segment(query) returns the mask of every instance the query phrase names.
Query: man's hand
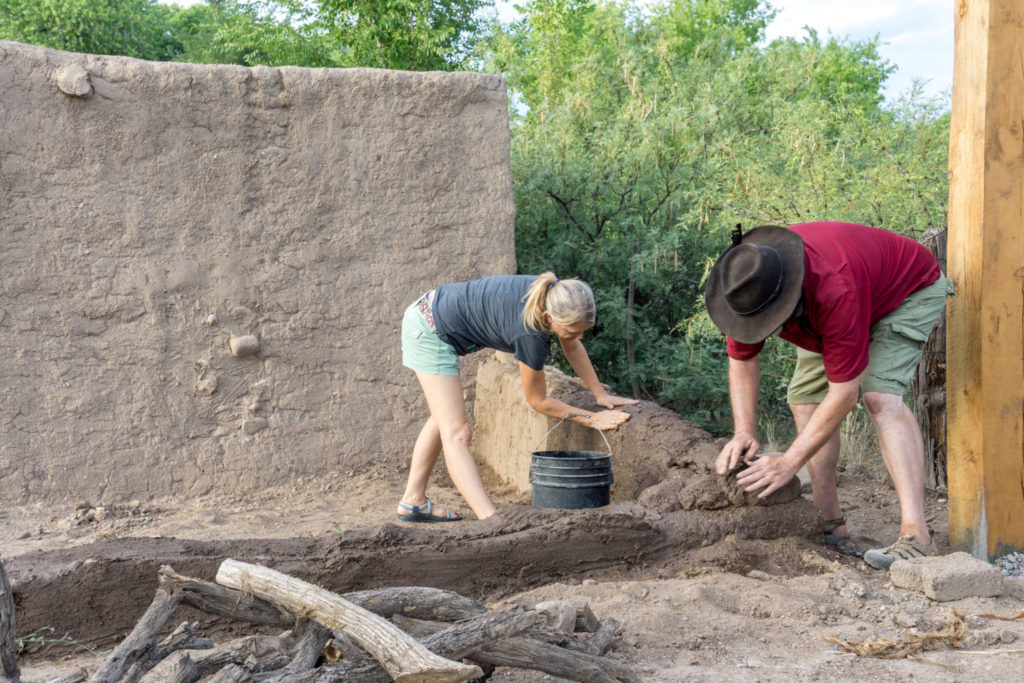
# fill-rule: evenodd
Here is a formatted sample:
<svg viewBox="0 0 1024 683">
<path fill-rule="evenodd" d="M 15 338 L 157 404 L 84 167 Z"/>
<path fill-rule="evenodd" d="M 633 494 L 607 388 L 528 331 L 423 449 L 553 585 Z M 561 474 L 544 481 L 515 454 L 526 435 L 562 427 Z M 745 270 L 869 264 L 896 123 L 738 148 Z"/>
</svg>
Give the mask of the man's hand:
<svg viewBox="0 0 1024 683">
<path fill-rule="evenodd" d="M 621 397 L 606 393 L 594 396 L 598 405 L 610 409 L 620 406 L 629 405 L 635 405 L 639 403 L 638 400 Z"/>
<path fill-rule="evenodd" d="M 765 498 L 775 491 L 779 489 L 791 480 L 799 468 L 795 468 L 781 455 L 764 455 L 757 459 L 746 469 L 737 475 L 737 483 L 749 493 L 764 488 L 757 498 Z"/>
<path fill-rule="evenodd" d="M 760 446 L 759 442 L 752 436 L 746 433 L 737 433 L 725 446 L 716 459 L 715 469 L 718 474 L 724 475 L 733 470 L 737 467 L 741 459 L 745 462 L 750 462 L 756 455 Z"/>
</svg>

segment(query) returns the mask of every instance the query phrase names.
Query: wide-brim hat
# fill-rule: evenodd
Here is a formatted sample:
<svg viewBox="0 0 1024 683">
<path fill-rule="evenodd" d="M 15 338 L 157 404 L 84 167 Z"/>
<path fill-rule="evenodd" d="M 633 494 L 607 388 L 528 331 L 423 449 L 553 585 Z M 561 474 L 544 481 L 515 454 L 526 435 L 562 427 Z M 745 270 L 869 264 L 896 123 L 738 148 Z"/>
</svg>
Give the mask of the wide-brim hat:
<svg viewBox="0 0 1024 683">
<path fill-rule="evenodd" d="M 734 233 L 733 243 L 713 265 L 706 288 L 705 303 L 709 315 L 718 328 L 729 337 L 743 343 L 753 344 L 763 341 L 792 316 L 801 298 L 804 273 L 804 247 L 802 238 L 791 230 L 777 226 L 760 226 L 744 234 Z"/>
</svg>

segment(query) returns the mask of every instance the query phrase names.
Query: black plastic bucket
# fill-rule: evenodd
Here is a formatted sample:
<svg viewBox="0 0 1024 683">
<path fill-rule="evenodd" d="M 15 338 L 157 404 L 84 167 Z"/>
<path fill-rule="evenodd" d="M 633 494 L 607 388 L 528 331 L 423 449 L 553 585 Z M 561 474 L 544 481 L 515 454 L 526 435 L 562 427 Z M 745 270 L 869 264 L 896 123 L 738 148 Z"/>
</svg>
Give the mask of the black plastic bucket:
<svg viewBox="0 0 1024 683">
<path fill-rule="evenodd" d="M 530 474 L 529 479 L 532 486 L 532 505 L 539 508 L 579 509 L 600 507 L 610 504 L 610 487 L 613 482 L 612 455 L 609 444 L 609 453 L 586 451 L 536 451 L 531 454 Z M 576 416 L 570 413 L 542 438 L 541 442 L 567 418 Z"/>
</svg>

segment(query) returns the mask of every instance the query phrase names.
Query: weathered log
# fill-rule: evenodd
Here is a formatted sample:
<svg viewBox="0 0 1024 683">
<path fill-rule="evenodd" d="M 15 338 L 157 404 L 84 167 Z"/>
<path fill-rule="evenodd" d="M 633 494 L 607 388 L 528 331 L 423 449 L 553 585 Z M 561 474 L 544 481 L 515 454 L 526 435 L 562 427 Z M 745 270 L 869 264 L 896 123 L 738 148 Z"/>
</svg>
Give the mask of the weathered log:
<svg viewBox="0 0 1024 683">
<path fill-rule="evenodd" d="M 537 642 L 528 637 L 515 637 L 483 645 L 466 657 L 469 659 L 486 664 L 536 670 L 555 676 L 585 683 L 630 683 L 638 680 L 632 669 L 616 662 L 584 652 L 570 651 L 559 646 Z M 415 628 L 420 632 L 433 629 L 437 632 L 448 628 L 448 624 L 419 621 Z"/>
<path fill-rule="evenodd" d="M 167 565 L 161 567 L 159 574 L 160 585 L 166 587 L 175 595 L 180 594 L 182 602 L 211 614 L 250 623 L 290 627 L 295 621 L 295 616 L 268 602 L 246 595 L 239 591 L 199 579 L 180 575 Z"/>
<path fill-rule="evenodd" d="M 167 587 L 159 586 L 152 602 L 132 631 L 114 650 L 90 678 L 88 683 L 115 683 L 139 660 L 154 646 L 157 636 L 177 607 L 181 597 L 171 595 Z"/>
<path fill-rule="evenodd" d="M 620 623 L 616 620 L 612 618 L 608 618 L 595 633 L 593 633 L 585 642 L 588 653 L 597 656 L 603 655 L 610 645 L 620 627 Z"/>
<path fill-rule="evenodd" d="M 6 680 L 12 683 L 20 683 L 20 673 L 17 661 L 17 650 L 14 636 L 15 632 L 15 616 L 13 596 L 7 574 L 1 559 L 0 562 L 0 671 Z"/>
<path fill-rule="evenodd" d="M 205 680 L 205 683 L 244 683 L 250 680 L 250 673 L 244 668 L 236 664 L 228 664 L 216 673 Z"/>
<path fill-rule="evenodd" d="M 132 665 L 127 674 L 122 677 L 121 683 L 138 683 L 147 672 L 174 652 L 183 649 L 196 649 L 198 644 L 194 636 L 197 622 L 182 622 L 174 631 L 158 644 L 150 648 Z M 200 640 L 204 644 L 210 641 Z M 212 647 L 211 641 L 208 647 Z"/>
<path fill-rule="evenodd" d="M 601 622 L 597 618 L 590 609 L 589 604 L 585 604 L 577 609 L 576 630 L 591 633 L 597 632 L 601 626 Z"/>
<path fill-rule="evenodd" d="M 181 657 L 177 658 L 170 667 L 166 670 L 165 677 L 160 679 L 166 683 L 194 683 L 200 679 L 199 671 L 194 661 L 184 652 Z"/>
<path fill-rule="evenodd" d="M 465 597 L 453 591 L 423 587 L 394 587 L 361 591 L 342 594 L 343 598 L 385 618 L 398 614 L 414 618 L 445 622 L 452 622 L 477 616 L 488 613 L 488 609 L 478 602 Z"/>
<path fill-rule="evenodd" d="M 396 681 L 449 681 L 456 682 L 469 681 L 482 675 L 481 668 L 448 660 L 434 654 L 389 622 L 335 594 L 295 578 L 267 568 L 228 559 L 222 563 L 217 574 L 217 582 L 252 594 L 295 613 L 314 619 L 327 627 L 344 629 L 365 649 L 373 655 Z"/>
<path fill-rule="evenodd" d="M 581 652 L 573 652 L 559 647 L 536 642 L 524 637 L 518 637 L 483 647 L 472 655 L 472 660 L 497 666 L 534 669 L 554 676 L 584 683 L 632 683 L 639 680 L 633 670 L 626 666 L 605 658 Z"/>
<path fill-rule="evenodd" d="M 303 619 L 292 634 L 298 638 L 293 651 L 293 658 L 287 668 L 291 670 L 303 670 L 315 666 L 332 634 L 330 630 L 311 620 Z"/>
<path fill-rule="evenodd" d="M 452 622 L 485 613 L 487 609 L 479 603 L 452 591 L 423 587 L 392 587 L 341 594 L 344 599 L 385 618 L 389 618 L 394 614 L 402 614 L 415 618 Z M 178 574 L 170 566 L 163 566 L 160 571 L 160 583 L 167 586 L 173 593 L 182 592 L 182 602 L 214 615 L 251 623 L 291 627 L 295 621 L 295 616 L 277 606 L 225 586 Z"/>
<path fill-rule="evenodd" d="M 284 639 L 278 636 L 253 635 L 232 640 L 216 648 L 214 652 L 201 657 L 195 657 L 195 662 L 201 676 L 207 676 L 221 670 L 229 664 L 234 664 L 245 667 L 248 672 L 254 663 L 264 661 L 277 657 L 285 650 L 286 646 Z"/>
<path fill-rule="evenodd" d="M 510 638 L 546 620 L 546 614 L 518 607 L 499 612 L 495 612 L 448 626 L 421 640 L 424 645 L 433 652 L 452 659 L 460 659 L 468 656 L 485 644 Z M 394 620 L 405 621 L 405 618 L 395 615 Z"/>
<path fill-rule="evenodd" d="M 430 651 L 452 659 L 467 656 L 478 649 L 483 644 L 515 635 L 543 621 L 546 617 L 541 613 L 519 607 L 499 612 L 489 613 L 452 625 L 404 617 L 397 614 L 392 617 L 395 623 L 410 633 L 424 635 L 418 640 Z M 301 683 L 314 680 L 320 683 L 349 683 L 357 681 L 361 683 L 382 683 L 389 680 L 386 672 L 373 660 L 364 655 L 347 657 L 335 663 L 325 665 L 317 669 L 265 680 L 275 683 Z"/>
<path fill-rule="evenodd" d="M 297 674 L 306 672 L 315 667 L 327 643 L 332 638 L 332 631 L 311 620 L 303 619 L 287 640 L 295 640 L 291 660 L 286 666 L 271 672 L 254 674 L 252 678 L 255 683 L 275 683 L 288 680 Z"/>
<path fill-rule="evenodd" d="M 83 667 L 65 675 L 57 679 L 48 681 L 48 683 L 82 683 L 87 680 L 89 675 L 87 670 Z"/>
</svg>

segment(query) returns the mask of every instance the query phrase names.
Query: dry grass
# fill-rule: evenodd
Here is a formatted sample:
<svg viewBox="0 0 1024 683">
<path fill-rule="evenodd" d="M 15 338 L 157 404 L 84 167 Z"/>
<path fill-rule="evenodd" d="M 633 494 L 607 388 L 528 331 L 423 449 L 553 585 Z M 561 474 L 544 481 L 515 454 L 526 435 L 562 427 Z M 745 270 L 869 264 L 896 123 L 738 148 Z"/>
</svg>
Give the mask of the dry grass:
<svg viewBox="0 0 1024 683">
<path fill-rule="evenodd" d="M 843 468 L 865 472 L 881 479 L 886 479 L 886 470 L 880 454 L 877 438 L 872 421 L 859 402 L 843 421 L 840 427 L 840 436 L 841 440 L 839 465 Z"/>
<path fill-rule="evenodd" d="M 881 479 L 886 479 L 886 470 L 880 454 L 877 438 L 872 422 L 862 405 L 858 403 L 843 421 L 840 427 L 841 450 L 839 464 L 841 468 L 861 471 Z M 763 452 L 785 451 L 795 436 L 795 431 L 792 421 L 787 424 L 781 424 L 771 419 L 760 419 L 758 427 Z"/>
<path fill-rule="evenodd" d="M 845 640 L 829 637 L 824 640 L 835 643 L 844 651 L 864 657 L 871 657 L 887 659 L 901 659 L 915 656 L 925 651 L 958 648 L 965 641 L 968 631 L 963 615 L 954 609 L 952 621 L 942 629 L 921 633 L 905 633 L 895 640 L 881 637 L 876 637 L 861 641 Z"/>
</svg>

